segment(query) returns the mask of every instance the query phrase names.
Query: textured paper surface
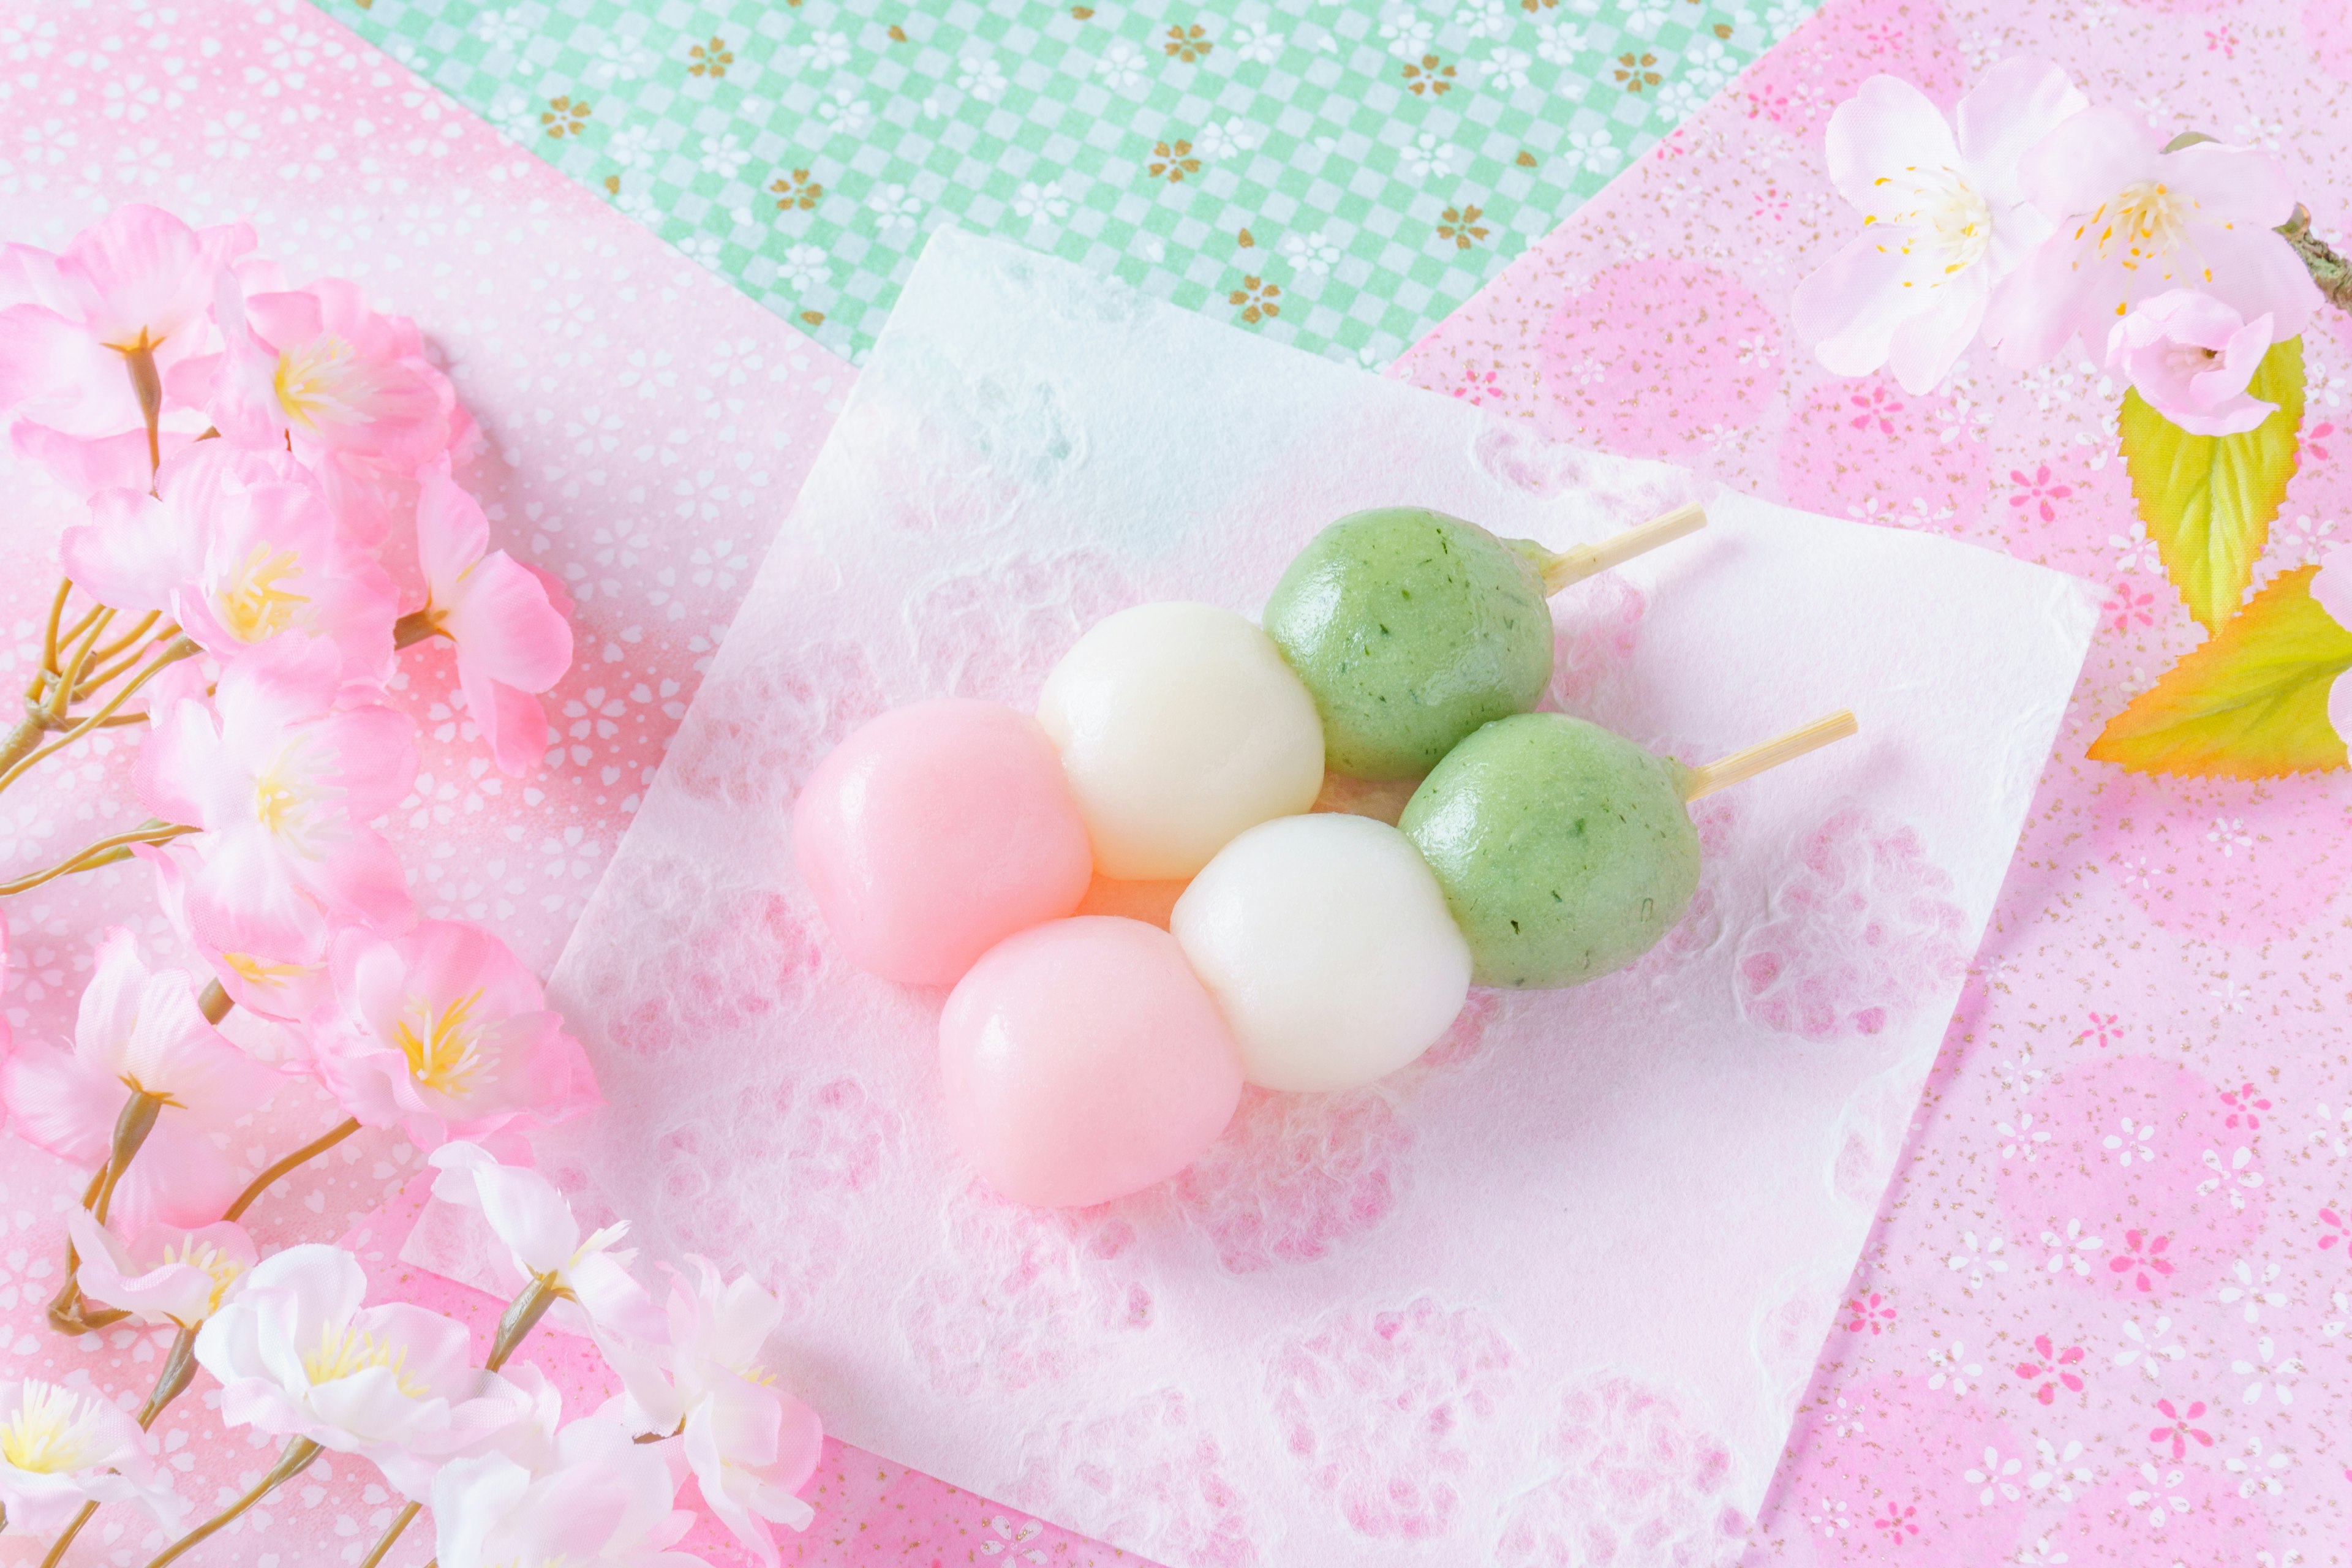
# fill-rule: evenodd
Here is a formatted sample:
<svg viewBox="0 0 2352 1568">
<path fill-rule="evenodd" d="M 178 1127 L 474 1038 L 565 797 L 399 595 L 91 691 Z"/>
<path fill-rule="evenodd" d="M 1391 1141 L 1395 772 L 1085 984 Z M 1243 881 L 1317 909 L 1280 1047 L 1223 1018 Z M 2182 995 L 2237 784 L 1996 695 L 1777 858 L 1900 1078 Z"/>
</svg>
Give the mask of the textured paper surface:
<svg viewBox="0 0 2352 1568">
<path fill-rule="evenodd" d="M 2094 623 L 2078 581 L 1948 542 L 1822 519 L 1715 490 L 1706 535 L 1561 596 L 1559 704 L 1690 758 L 1716 754 L 1842 704 L 1861 715 L 1863 739 L 1711 801 L 1698 813 L 1710 859 L 1689 920 L 1635 970 L 1568 994 L 1480 995 L 1429 1059 L 1377 1088 L 1330 1097 L 1253 1097 L 1224 1140 L 1179 1181 L 1110 1207 L 1069 1215 L 1016 1209 L 978 1193 L 942 1135 L 932 1037 L 940 995 L 874 982 L 835 958 L 789 864 L 787 803 L 814 757 L 885 704 L 953 692 L 1024 702 L 1083 626 L 1129 602 L 1181 595 L 1254 609 L 1291 551 L 1326 520 L 1361 506 L 1410 499 L 1559 544 L 1592 538 L 1710 488 L 1676 470 L 1548 446 L 1470 407 L 1262 342 L 1003 243 L 940 235 L 916 271 L 553 980 L 596 1060 L 611 1109 L 541 1152 L 664 1255 L 696 1250 L 754 1268 L 793 1304 L 797 1380 L 845 1438 L 1168 1563 L 1458 1562 L 1604 1514 L 1619 1502 L 1584 1460 L 1633 1426 L 1648 1433 L 1675 1530 L 1736 1533 L 1759 1501 L 2005 868 Z"/>
</svg>

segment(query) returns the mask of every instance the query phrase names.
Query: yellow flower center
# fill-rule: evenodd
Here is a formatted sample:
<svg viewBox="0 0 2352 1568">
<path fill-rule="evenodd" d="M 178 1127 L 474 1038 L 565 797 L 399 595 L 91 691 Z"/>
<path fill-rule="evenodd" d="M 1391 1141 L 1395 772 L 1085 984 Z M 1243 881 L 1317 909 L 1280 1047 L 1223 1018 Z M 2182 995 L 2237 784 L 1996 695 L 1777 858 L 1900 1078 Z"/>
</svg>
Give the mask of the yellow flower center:
<svg viewBox="0 0 2352 1568">
<path fill-rule="evenodd" d="M 281 352 L 274 376 L 275 391 L 289 422 L 314 434 L 322 423 L 347 425 L 373 423 L 373 417 L 360 405 L 374 391 L 364 365 L 351 344 L 333 334 L 323 334 L 298 349 Z"/>
<path fill-rule="evenodd" d="M 253 644 L 281 633 L 291 621 L 298 606 L 309 603 L 308 596 L 280 585 L 281 579 L 301 577 L 303 570 L 299 555 L 290 550 L 276 550 L 257 545 L 215 595 L 224 626 L 240 641 Z"/>
<path fill-rule="evenodd" d="M 487 1064 L 482 1044 L 488 1026 L 472 1016 L 484 993 L 479 988 L 437 1010 L 428 998 L 410 997 L 393 1026 L 394 1042 L 406 1057 L 412 1075 L 423 1087 L 457 1098 L 468 1093 L 473 1077 Z"/>
<path fill-rule="evenodd" d="M 19 1404 L 0 1431 L 0 1458 L 19 1470 L 47 1474 L 67 1473 L 84 1468 L 102 1458 L 109 1447 L 100 1426 L 97 1402 L 60 1386 L 37 1380 L 25 1382 Z"/>
<path fill-rule="evenodd" d="M 1946 165 L 1924 166 L 1907 166 L 1900 175 L 1883 176 L 1876 182 L 1878 198 L 1888 205 L 1865 214 L 1865 226 L 1884 224 L 1914 231 L 1896 245 L 1906 255 L 1923 240 L 1941 260 L 1944 278 L 1964 270 L 1983 258 L 1992 240 L 1991 213 L 1988 202 L 1959 171 Z M 1932 289 L 1941 279 L 1927 281 Z"/>
<path fill-rule="evenodd" d="M 346 1378 L 373 1367 L 390 1371 L 401 1394 L 411 1398 L 424 1398 L 430 1391 L 404 1371 L 405 1346 L 381 1342 L 364 1331 L 350 1325 L 341 1326 L 322 1325 L 319 1345 L 302 1355 L 302 1365 L 313 1386 Z"/>
<path fill-rule="evenodd" d="M 222 952 L 219 960 L 249 984 L 273 989 L 281 988 L 307 973 L 307 966 L 291 963 L 272 963 L 247 953 Z"/>
<path fill-rule="evenodd" d="M 2165 183 L 2144 180 L 2127 186 L 2110 202 L 2102 205 L 2076 232 L 2078 241 L 2096 234 L 2092 242 L 2100 259 L 2108 260 L 2112 250 L 2119 265 L 2128 270 L 2167 255 L 2179 245 L 2197 209 L 2197 204 L 2173 193 Z"/>
<path fill-rule="evenodd" d="M 208 1317 L 218 1309 L 226 1291 L 246 1269 L 242 1262 L 208 1243 L 201 1243 L 192 1237 L 166 1247 L 162 1258 L 164 1264 L 184 1264 L 202 1270 L 212 1278 L 213 1288 L 202 1317 Z"/>
<path fill-rule="evenodd" d="M 253 781 L 256 822 L 267 831 L 285 840 L 293 851 L 313 860 L 323 858 L 327 842 L 341 837 L 341 825 L 331 805 L 341 792 L 317 782 L 325 763 L 320 742 L 311 735 L 299 735 L 288 742 Z"/>
</svg>

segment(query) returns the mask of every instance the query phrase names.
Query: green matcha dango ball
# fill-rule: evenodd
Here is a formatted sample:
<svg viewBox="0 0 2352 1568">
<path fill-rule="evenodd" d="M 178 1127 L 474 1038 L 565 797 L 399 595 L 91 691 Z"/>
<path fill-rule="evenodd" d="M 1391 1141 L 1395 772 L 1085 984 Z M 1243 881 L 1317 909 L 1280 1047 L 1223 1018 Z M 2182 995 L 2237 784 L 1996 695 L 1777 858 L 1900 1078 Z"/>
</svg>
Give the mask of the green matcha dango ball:
<svg viewBox="0 0 2352 1568">
<path fill-rule="evenodd" d="M 1433 871 L 1473 954 L 1476 984 L 1519 988 L 1565 988 L 1612 972 L 1635 961 L 1679 921 L 1696 889 L 1702 855 L 1685 805 L 1685 769 L 1589 722 L 1561 714 L 1529 712 L 1488 722 L 1448 753 L 1408 801 L 1399 826 Z"/>
<path fill-rule="evenodd" d="M 1481 724 L 1530 709 L 1545 691 L 1553 670 L 1553 626 L 1540 568 L 1551 554 L 1531 542 L 1505 541 L 1470 522 L 1417 507 L 1390 507 L 1353 513 L 1326 527 L 1290 563 L 1266 605 L 1261 624 L 1312 694 L 1324 727 L 1327 764 L 1332 771 L 1366 779 L 1405 778 L 1425 773 Z"/>
</svg>

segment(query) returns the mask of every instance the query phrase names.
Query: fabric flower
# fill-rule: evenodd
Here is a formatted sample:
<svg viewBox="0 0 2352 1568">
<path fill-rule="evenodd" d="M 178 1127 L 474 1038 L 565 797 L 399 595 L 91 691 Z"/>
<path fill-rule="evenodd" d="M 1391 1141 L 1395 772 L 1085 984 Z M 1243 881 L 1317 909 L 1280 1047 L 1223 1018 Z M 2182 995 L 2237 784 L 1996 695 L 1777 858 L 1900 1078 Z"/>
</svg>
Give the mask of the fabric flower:
<svg viewBox="0 0 2352 1568">
<path fill-rule="evenodd" d="M 583 1328 L 607 1329 L 637 1340 L 659 1339 L 664 1322 L 646 1292 L 625 1267 L 635 1253 L 611 1250 L 628 1232 L 625 1220 L 599 1229 L 583 1238 L 567 1199 L 538 1171 L 499 1162 L 478 1144 L 462 1141 L 445 1143 L 429 1156 L 437 1172 L 432 1193 L 442 1201 L 478 1210 L 507 1250 L 508 1278 L 501 1281 L 510 1297 L 535 1277 L 552 1280 L 564 1296 L 552 1310 Z"/>
<path fill-rule="evenodd" d="M 468 923 L 432 921 L 393 942 L 354 930 L 338 940 L 332 959 L 338 1005 L 312 1021 L 315 1067 L 346 1110 L 368 1126 L 402 1125 L 420 1149 L 463 1138 L 522 1154 L 521 1132 L 573 1116 L 599 1103 L 585 1054 L 546 1005 L 538 982 L 496 937 Z"/>
<path fill-rule="evenodd" d="M 2308 591 L 2315 601 L 2347 630 L 2352 630 L 2352 543 L 2333 546 L 2323 558 L 2320 569 L 2310 581 Z M 2336 676 L 2330 689 L 2328 715 L 2336 734 L 2352 748 L 2352 668 Z"/>
<path fill-rule="evenodd" d="M 242 1291 L 207 1321 L 195 1339 L 195 1359 L 222 1384 L 220 1408 L 224 1422 L 284 1436 L 302 1436 L 326 1448 L 369 1458 L 403 1495 L 423 1501 L 442 1460 L 527 1414 L 529 1401 L 501 1376 L 473 1366 L 469 1331 L 456 1321 L 404 1302 L 362 1308 L 367 1281 L 358 1258 L 340 1247 L 311 1244 L 289 1247 L 256 1266 Z"/>
<path fill-rule="evenodd" d="M 1923 395 L 1939 383 L 1979 329 L 1993 285 L 2015 269 L 2052 230 L 2052 220 L 2027 203 L 2018 173 L 2020 158 L 2054 127 L 2084 110 L 2086 100 L 2059 67 L 2028 59 L 2011 59 L 1995 66 L 1957 105 L 1957 131 L 1917 88 L 1893 76 L 1874 76 L 1832 115 L 1827 135 L 1828 169 L 1842 195 L 1864 214 L 1864 230 L 1799 286 L 1793 303 L 1793 321 L 1826 368 L 1842 375 L 1864 375 L 1888 364 L 1907 392 Z"/>
<path fill-rule="evenodd" d="M 343 661 L 332 643 L 289 631 L 229 662 L 210 707 L 188 696 L 156 712 L 133 774 L 137 794 L 153 816 L 205 830 L 186 842 L 201 862 L 185 886 L 186 918 L 204 943 L 226 953 L 315 952 L 331 924 L 355 921 L 398 931 L 413 914 L 404 872 L 387 842 L 365 824 L 397 804 L 413 783 L 417 764 L 411 721 L 390 708 L 370 703 L 337 710 Z"/>
<path fill-rule="evenodd" d="M 131 1417 L 96 1393 L 36 1379 L 0 1381 L 0 1501 L 10 1534 L 47 1535 L 65 1527 L 87 1502 L 130 1501 L 142 1507 L 167 1530 L 177 1531 L 185 1507 L 173 1494 L 169 1475 L 158 1468 L 147 1451 L 145 1435 Z"/>
<path fill-rule="evenodd" d="M 668 1344 L 655 1350 L 610 1342 L 601 1346 L 624 1384 L 624 1415 L 640 1433 L 682 1433 L 684 1453 L 707 1504 L 766 1568 L 775 1568 L 780 1559 L 766 1521 L 803 1530 L 814 1516 L 812 1507 L 795 1494 L 814 1472 L 822 1447 L 822 1426 L 814 1410 L 777 1386 L 768 1367 L 769 1340 L 784 1315 L 780 1301 L 746 1275 L 723 1287 L 717 1268 L 702 1258 L 688 1258 L 694 1282 L 676 1281 L 668 1305 Z"/>
<path fill-rule="evenodd" d="M 182 941 L 197 951 L 235 1005 L 280 1023 L 299 1024 L 333 999 L 329 953 L 334 928 L 320 922 L 292 945 L 272 951 L 228 950 L 201 935 L 190 917 L 187 903 L 188 884 L 202 864 L 195 853 L 176 843 L 133 846 L 132 854 L 154 869 L 159 904 Z"/>
<path fill-rule="evenodd" d="M 445 462 L 420 475 L 416 544 L 429 595 L 423 615 L 436 634 L 454 643 L 461 690 L 499 769 L 512 776 L 523 776 L 539 766 L 548 744 L 548 725 L 534 694 L 551 689 L 570 667 L 573 643 L 560 590 L 502 551 L 488 552 L 488 521 L 477 500 L 451 480 Z"/>
<path fill-rule="evenodd" d="M 244 223 L 195 230 L 160 208 L 133 205 L 120 208 L 76 236 L 56 255 L 17 244 L 0 250 L 0 414 L 14 410 L 43 427 L 69 437 L 108 437 L 132 431 L 143 458 L 148 405 L 161 407 L 163 374 L 205 349 L 216 281 L 231 260 L 253 248 L 255 233 Z"/>
<path fill-rule="evenodd" d="M 2253 430 L 2278 406 L 2251 396 L 2247 387 L 2272 343 L 2273 317 L 2265 314 L 2248 321 L 2221 299 L 2185 289 L 2170 290 L 2144 300 L 2111 330 L 2106 349 L 2109 366 L 2124 371 L 2144 400 L 2173 424 L 2193 434 L 2217 437 Z"/>
<path fill-rule="evenodd" d="M 2321 298 L 2301 259 L 2274 227 L 2291 217 L 2295 204 L 2287 176 L 2276 160 L 2263 152 L 2201 142 L 2167 153 L 2165 135 L 2135 114 L 2102 107 L 2086 110 L 2057 127 L 2022 159 L 2020 174 L 2034 205 L 2057 223 L 2057 232 L 2002 285 L 1989 311 L 1985 331 L 2005 363 L 2023 367 L 2045 362 L 2078 332 L 2086 350 L 2095 353 L 2116 322 L 2142 301 L 2187 288 L 2216 296 L 2245 321 L 2269 314 L 2275 342 L 2299 335 Z"/>
<path fill-rule="evenodd" d="M 454 1460 L 443 1468 L 431 1490 L 439 1568 L 501 1568 L 519 1563 L 561 1563 L 588 1568 L 702 1568 L 703 1559 L 666 1550 L 691 1528 L 696 1514 L 674 1508 L 676 1486 L 668 1462 L 655 1447 L 635 1444 L 623 1426 L 590 1416 L 562 1428 L 549 1464 L 537 1471 L 498 1455 Z"/>
<path fill-rule="evenodd" d="M 92 522 L 65 531 L 60 551 L 68 575 L 117 610 L 168 612 L 188 637 L 208 652 L 227 658 L 293 629 L 326 638 L 341 652 L 345 679 L 382 681 L 391 673 L 395 597 L 391 580 L 369 555 L 345 542 L 311 477 L 287 454 L 247 452 L 208 439 L 169 458 L 155 476 L 155 495 L 146 486 L 105 491 L 91 499 Z"/>
<path fill-rule="evenodd" d="M 79 1279 L 85 1297 L 128 1312 L 143 1323 L 171 1322 L 184 1330 L 198 1327 L 226 1302 L 257 1260 L 257 1248 L 241 1225 L 222 1221 L 191 1229 L 151 1226 L 129 1244 L 87 1212 L 76 1209 L 68 1213 L 68 1233 L 80 1260 Z"/>
<path fill-rule="evenodd" d="M 19 1049 L 0 1069 L 0 1087 L 20 1135 L 46 1151 L 87 1168 L 108 1159 L 116 1123 L 131 1094 L 145 1093 L 162 1100 L 155 1121 L 127 1171 L 119 1174 L 110 1212 L 122 1224 L 204 1225 L 216 1219 L 246 1179 L 215 1139 L 268 1100 L 278 1076 L 233 1045 L 204 1018 L 185 972 L 147 970 L 131 932 L 116 928 L 100 943 L 95 973 L 82 995 L 72 1051 L 40 1045 Z"/>
<path fill-rule="evenodd" d="M 414 321 L 370 310 L 355 284 L 325 279 L 304 288 L 245 294 L 235 277 L 223 277 L 215 310 L 224 342 L 222 353 L 184 364 L 172 381 L 173 395 L 205 407 L 224 437 L 234 446 L 289 452 L 319 473 L 336 513 L 359 543 L 380 544 L 414 495 L 405 483 L 420 466 L 448 454 L 472 429 L 446 377 L 426 359 Z"/>
</svg>

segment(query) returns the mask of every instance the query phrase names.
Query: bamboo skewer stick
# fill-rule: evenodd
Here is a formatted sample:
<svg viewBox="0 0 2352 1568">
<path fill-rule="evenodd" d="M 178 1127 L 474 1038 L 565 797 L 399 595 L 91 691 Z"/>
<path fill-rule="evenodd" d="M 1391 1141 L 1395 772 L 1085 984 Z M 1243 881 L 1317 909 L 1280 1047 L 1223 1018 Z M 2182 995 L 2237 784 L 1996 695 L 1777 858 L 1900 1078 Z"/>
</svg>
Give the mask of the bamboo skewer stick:
<svg viewBox="0 0 2352 1568">
<path fill-rule="evenodd" d="M 1683 793 L 1685 802 L 1695 800 L 1858 732 L 1857 719 L 1850 710 L 1840 711 L 1710 763 L 1688 769 L 1685 776 Z"/>
<path fill-rule="evenodd" d="M 1706 517 L 1702 505 L 1693 501 L 1596 544 L 1575 545 L 1551 558 L 1541 569 L 1542 584 L 1548 595 L 1705 527 Z"/>
</svg>

